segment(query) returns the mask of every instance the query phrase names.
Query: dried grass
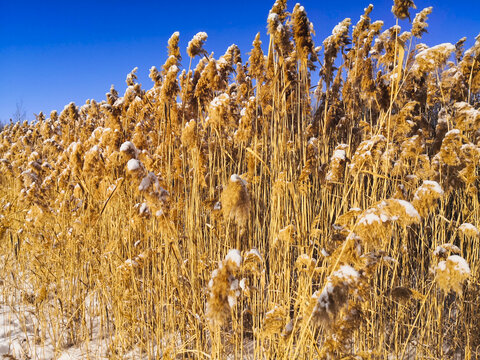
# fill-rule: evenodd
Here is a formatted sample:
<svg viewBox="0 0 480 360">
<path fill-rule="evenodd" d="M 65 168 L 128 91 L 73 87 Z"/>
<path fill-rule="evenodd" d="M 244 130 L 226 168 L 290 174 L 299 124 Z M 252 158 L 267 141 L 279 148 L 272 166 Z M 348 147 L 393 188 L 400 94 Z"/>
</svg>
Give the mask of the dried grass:
<svg viewBox="0 0 480 360">
<path fill-rule="evenodd" d="M 297 4 L 289 14 L 286 1 L 277 0 L 268 17 L 269 49 L 264 55 L 259 34 L 254 39 L 248 62 L 243 63 L 239 48 L 233 45 L 217 60 L 204 49 L 207 34 L 199 32 L 188 44 L 189 69 L 182 71 L 178 31 L 168 40 L 168 58 L 160 70 L 150 68 L 153 87 L 146 91 L 137 81 L 136 68 L 126 77 L 127 89 L 122 97 L 112 86 L 104 101 L 90 100 L 80 107 L 70 102 L 60 113 L 38 114 L 37 121 L 6 125 L 0 136 L 0 193 L 1 281 L 3 302 L 29 305 L 38 325 L 39 342 L 48 340 L 58 354 L 64 347 L 88 343 L 93 334 L 105 340 L 106 356 L 119 359 L 137 349 L 144 358 L 392 358 L 475 358 L 479 356 L 479 255 L 480 63 L 480 39 L 471 49 L 463 50 L 464 41 L 430 47 L 414 42 L 424 34 L 431 8 L 424 9 L 414 17 L 411 32 L 402 32 L 398 25 L 382 31 L 383 21 L 372 22 L 370 5 L 352 30 L 350 18 L 340 22 L 324 42 L 323 52 L 315 46 L 313 27 L 304 8 Z M 413 1 L 395 1 L 392 11 L 399 19 L 409 17 Z M 319 67 L 320 82 L 312 94 L 311 71 Z"/>
</svg>

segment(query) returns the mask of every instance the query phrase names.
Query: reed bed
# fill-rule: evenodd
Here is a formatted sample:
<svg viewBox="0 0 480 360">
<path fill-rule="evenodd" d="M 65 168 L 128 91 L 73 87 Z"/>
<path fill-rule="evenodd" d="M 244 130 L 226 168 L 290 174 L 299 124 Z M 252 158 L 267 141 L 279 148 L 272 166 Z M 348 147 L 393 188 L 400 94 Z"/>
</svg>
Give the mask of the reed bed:
<svg viewBox="0 0 480 360">
<path fill-rule="evenodd" d="M 433 8 L 426 8 L 413 15 L 414 2 L 396 0 L 391 11 L 397 19 L 413 18 L 409 30 L 371 20 L 373 5 L 368 6 L 353 27 L 351 18 L 341 21 L 319 47 L 314 42 L 314 31 L 305 9 L 297 3 L 288 13 L 286 0 L 277 0 L 267 16 L 269 44 L 263 48 L 258 33 L 246 58 L 234 44 L 219 59 L 207 52 L 207 33 L 197 33 L 186 49 L 188 68 L 183 68 L 178 31 L 169 39 L 166 64 L 149 69 L 153 87 L 146 90 L 137 81 L 136 68 L 126 77 L 127 89 L 122 96 L 112 87 L 103 101 L 88 100 L 81 107 L 70 102 L 60 113 L 38 114 L 36 121 L 6 125 L 0 136 L 0 230 L 2 299 L 4 303 L 29 308 L 35 329 L 31 344 L 50 344 L 55 358 L 67 347 L 85 346 L 85 357 L 119 359 L 134 353 L 136 358 L 195 359 L 473 359 L 480 356 L 480 235 L 479 181 L 480 165 L 480 34 L 472 48 L 464 50 L 465 39 L 430 47 L 420 42 Z M 88 343 L 102 338 L 102 352 L 88 356 Z M 23 354 L 9 354 L 12 358 L 35 357 L 27 343 Z M 319 74 L 319 84 L 312 84 L 312 74 Z"/>
</svg>

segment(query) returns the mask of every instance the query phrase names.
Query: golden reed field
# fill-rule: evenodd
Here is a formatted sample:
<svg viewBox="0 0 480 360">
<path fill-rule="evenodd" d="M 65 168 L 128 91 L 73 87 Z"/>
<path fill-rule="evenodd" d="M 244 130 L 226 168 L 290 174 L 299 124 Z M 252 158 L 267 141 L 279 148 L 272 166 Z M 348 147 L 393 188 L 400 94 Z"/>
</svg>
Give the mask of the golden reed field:
<svg viewBox="0 0 480 360">
<path fill-rule="evenodd" d="M 470 359 L 480 358 L 480 194 L 480 34 L 472 48 L 464 49 L 465 38 L 431 47 L 421 43 L 432 7 L 418 11 L 411 0 L 395 0 L 392 12 L 396 19 L 411 18 L 410 28 L 384 27 L 382 21 L 371 22 L 371 4 L 355 23 L 349 17 L 338 24 L 320 46 L 313 43 L 313 28 L 302 5 L 287 9 L 286 0 L 277 0 L 268 14 L 269 43 L 262 45 L 258 34 L 246 58 L 234 44 L 218 59 L 205 50 L 206 33 L 198 33 L 181 53 L 178 31 L 168 40 L 168 58 L 163 66 L 149 69 L 153 85 L 148 91 L 136 81 L 136 69 L 126 76 L 127 89 L 122 96 L 112 87 L 103 101 L 87 100 L 84 105 L 68 104 L 60 113 L 38 114 L 36 121 L 6 125 L 0 136 L 0 268 L 1 300 L 25 331 L 24 340 L 5 359 L 60 358 L 65 349 L 77 349 L 81 359 Z"/>
</svg>

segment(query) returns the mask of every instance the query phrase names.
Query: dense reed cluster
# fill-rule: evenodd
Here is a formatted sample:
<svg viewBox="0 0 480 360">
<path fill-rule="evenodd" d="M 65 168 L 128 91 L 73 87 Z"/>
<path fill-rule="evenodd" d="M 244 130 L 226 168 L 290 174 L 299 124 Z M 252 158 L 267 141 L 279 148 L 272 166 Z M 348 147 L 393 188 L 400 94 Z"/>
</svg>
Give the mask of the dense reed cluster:
<svg viewBox="0 0 480 360">
<path fill-rule="evenodd" d="M 39 114 L 35 121 L 6 125 L 0 136 L 0 216 L 2 297 L 7 303 L 25 303 L 34 310 L 36 333 L 30 344 L 52 343 L 57 354 L 67 346 L 80 346 L 99 336 L 106 345 L 98 355 L 117 359 L 137 349 L 143 358 L 298 359 L 474 358 L 480 356 L 480 245 L 480 178 L 480 34 L 471 49 L 463 50 L 465 39 L 430 47 L 420 42 L 433 8 L 420 10 L 403 31 L 398 24 L 386 29 L 382 21 L 371 21 L 373 6 L 368 6 L 353 27 L 351 18 L 341 21 L 319 48 L 314 41 L 314 30 L 305 10 L 299 3 L 288 13 L 286 0 L 276 0 L 268 16 L 269 49 L 265 53 L 258 33 L 247 59 L 234 44 L 218 59 L 206 51 L 207 33 L 199 33 L 187 44 L 188 68 L 183 68 L 178 31 L 170 37 L 165 65 L 149 69 L 154 86 L 146 91 L 137 81 L 136 68 L 126 77 L 127 88 L 123 96 L 112 86 L 104 101 L 87 100 L 82 107 L 70 102 L 60 113 Z M 414 1 L 395 1 L 392 11 L 397 19 L 411 18 Z M 319 74 L 319 84 L 312 84 L 312 74 Z"/>
</svg>

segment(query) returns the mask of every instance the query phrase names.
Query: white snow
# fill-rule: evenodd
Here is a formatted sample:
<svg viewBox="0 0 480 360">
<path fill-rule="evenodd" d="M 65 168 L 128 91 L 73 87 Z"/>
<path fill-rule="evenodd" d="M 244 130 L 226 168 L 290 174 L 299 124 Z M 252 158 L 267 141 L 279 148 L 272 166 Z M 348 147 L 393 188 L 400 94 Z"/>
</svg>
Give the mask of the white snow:
<svg viewBox="0 0 480 360">
<path fill-rule="evenodd" d="M 285 332 L 286 334 L 290 334 L 293 330 L 293 321 L 291 320 L 285 327 L 284 333 Z"/>
<path fill-rule="evenodd" d="M 441 245 L 443 248 L 457 254 L 461 252 L 460 248 L 458 246 L 448 243 Z"/>
<path fill-rule="evenodd" d="M 352 19 L 348 18 L 343 21 L 339 23 L 334 27 L 331 34 L 337 37 L 348 31 L 348 26 L 345 24 L 348 23 L 348 24 L 352 21 L 350 20 Z"/>
<path fill-rule="evenodd" d="M 339 149 L 334 151 L 331 159 L 334 160 L 334 159 L 345 160 L 346 158 L 346 154 L 345 150 L 341 150 Z"/>
<path fill-rule="evenodd" d="M 199 41 L 207 41 L 205 40 L 209 37 L 208 36 L 206 32 L 199 32 L 195 35 L 194 35 L 193 39 Z M 177 35 L 178 37 L 178 33 L 177 31 Z"/>
<path fill-rule="evenodd" d="M 370 225 L 376 223 L 383 223 L 391 221 L 393 222 L 399 220 L 403 215 L 403 213 L 398 214 L 398 212 L 392 214 L 388 209 L 393 203 L 397 203 L 398 205 L 402 206 L 405 212 L 410 219 L 414 219 L 419 222 L 420 216 L 417 210 L 408 201 L 396 199 L 390 199 L 387 201 L 383 201 L 378 204 L 374 207 L 368 209 L 360 216 L 358 221 L 358 225 Z"/>
<path fill-rule="evenodd" d="M 381 221 L 380 217 L 376 214 L 372 212 L 368 212 L 370 213 L 367 213 L 361 217 L 358 223 L 359 225 L 364 224 L 370 225 L 374 223 L 380 223 Z"/>
<path fill-rule="evenodd" d="M 458 129 L 453 129 L 449 131 L 445 134 L 445 138 L 447 136 L 455 135 L 459 135 L 460 134 L 460 130 Z"/>
<path fill-rule="evenodd" d="M 420 216 L 418 212 L 410 202 L 403 200 L 397 200 L 399 204 L 403 206 L 407 214 L 411 217 L 420 220 Z"/>
<path fill-rule="evenodd" d="M 242 278 L 239 283 L 239 287 L 244 291 L 246 290 L 246 279 L 244 278 Z"/>
<path fill-rule="evenodd" d="M 127 141 L 123 143 L 120 148 L 120 152 L 126 152 L 131 151 L 136 154 L 138 154 L 138 150 L 137 149 L 133 143 L 129 141 Z"/>
<path fill-rule="evenodd" d="M 238 279 L 234 279 L 230 284 L 230 290 L 238 290 L 239 286 L 239 282 Z"/>
<path fill-rule="evenodd" d="M 231 249 L 227 254 L 225 258 L 226 263 L 227 262 L 230 261 L 237 265 L 237 267 L 240 267 L 242 263 L 242 257 L 240 251 L 236 249 Z"/>
<path fill-rule="evenodd" d="M 414 195 L 414 200 L 419 200 L 420 196 L 424 195 L 427 191 L 431 191 L 441 196 L 445 193 L 444 192 L 440 185 L 435 181 L 428 180 L 424 180 L 422 184 L 417 190 Z"/>
<path fill-rule="evenodd" d="M 445 271 L 446 269 L 446 261 L 440 261 L 437 266 L 436 269 L 441 271 Z"/>
<path fill-rule="evenodd" d="M 332 274 L 332 276 L 343 279 L 348 280 L 346 281 L 350 283 L 355 280 L 359 278 L 359 273 L 352 267 L 348 265 L 342 265 L 339 269 Z"/>
<path fill-rule="evenodd" d="M 219 69 L 223 66 L 224 66 L 228 65 L 227 61 L 223 56 L 221 58 L 220 56 L 220 60 L 219 58 L 216 64 L 218 70 Z"/>
<path fill-rule="evenodd" d="M 431 186 L 432 190 L 437 193 L 441 195 L 445 194 L 444 193 L 443 189 L 441 187 L 438 183 L 439 182 L 428 180 L 424 180 L 423 183 L 424 185 L 428 185 Z"/>
<path fill-rule="evenodd" d="M 88 150 L 88 152 L 99 152 L 100 149 L 99 149 L 98 145 L 94 145 L 93 147 Z"/>
<path fill-rule="evenodd" d="M 92 326 L 92 337 L 88 342 L 60 349 L 55 349 L 56 343 L 47 333 L 44 340 L 38 343 L 38 329 L 40 324 L 35 316 L 35 307 L 32 305 L 24 305 L 19 301 L 7 301 L 2 297 L 0 300 L 0 357 L 7 359 L 39 359 L 78 360 L 87 358 L 102 359 L 108 359 L 108 344 L 105 338 L 100 335 L 100 322 L 98 318 L 92 317 L 90 323 Z M 85 301 L 87 309 L 91 307 L 87 302 L 87 297 Z"/>
<path fill-rule="evenodd" d="M 425 58 L 425 59 L 429 57 L 429 53 L 430 54 L 437 51 L 440 52 L 446 51 L 444 52 L 451 52 L 455 51 L 455 47 L 453 44 L 449 43 L 444 43 L 425 49 L 421 51 L 415 56 L 416 60 L 421 58 Z"/>
<path fill-rule="evenodd" d="M 216 107 L 224 105 L 230 98 L 228 94 L 224 93 L 222 93 L 222 94 L 214 98 L 210 103 L 210 104 L 212 107 Z"/>
<path fill-rule="evenodd" d="M 269 23 L 272 22 L 276 22 L 278 19 L 278 14 L 276 13 L 270 13 L 267 19 L 267 20 Z"/>
<path fill-rule="evenodd" d="M 171 65 L 168 70 L 169 74 L 170 72 L 173 73 L 177 73 L 179 70 L 177 66 L 175 65 Z"/>
<path fill-rule="evenodd" d="M 116 107 L 120 107 L 124 105 L 125 101 L 123 97 L 119 97 L 114 103 L 113 106 Z"/>
<path fill-rule="evenodd" d="M 216 269 L 212 271 L 211 279 L 210 280 L 208 285 L 210 289 L 211 288 L 213 287 L 213 279 L 217 277 L 218 273 L 218 269 Z"/>
<path fill-rule="evenodd" d="M 472 224 L 468 223 L 464 223 L 460 225 L 459 230 L 462 232 L 470 232 L 474 233 L 478 235 L 479 234 L 479 230 Z"/>
<path fill-rule="evenodd" d="M 130 267 L 134 267 L 138 266 L 138 264 L 135 260 L 129 259 L 127 259 L 124 263 L 125 266 Z"/>
<path fill-rule="evenodd" d="M 454 269 L 462 274 L 470 274 L 470 268 L 468 264 L 465 259 L 458 255 L 452 255 L 447 258 L 447 262 L 450 262 L 454 264 Z"/>
<path fill-rule="evenodd" d="M 227 297 L 228 303 L 230 307 L 231 308 L 235 307 L 237 303 L 237 300 L 235 296 L 230 295 Z"/>
<path fill-rule="evenodd" d="M 80 143 L 78 142 L 73 142 L 68 146 L 67 151 L 67 152 L 72 153 L 73 153 L 77 150 L 77 146 L 78 147 Z"/>
<path fill-rule="evenodd" d="M 399 262 L 395 259 L 389 256 L 383 256 L 382 259 L 384 261 L 393 263 L 397 263 Z"/>
<path fill-rule="evenodd" d="M 328 279 L 327 283 L 320 294 L 318 298 L 316 307 L 324 308 L 328 311 L 330 303 L 329 298 L 330 300 L 330 294 L 332 294 L 334 289 L 333 283 L 332 283 L 331 279 Z"/>
<path fill-rule="evenodd" d="M 258 258 L 261 261 L 263 261 L 263 259 L 260 253 L 257 248 L 252 248 L 252 249 L 248 251 L 245 255 L 246 256 L 247 256 L 251 254 Z"/>
<path fill-rule="evenodd" d="M 327 282 L 321 293 L 316 292 L 313 296 L 313 298 L 317 298 L 317 303 L 315 307 L 315 311 L 319 308 L 329 311 L 331 295 L 334 293 L 335 288 L 332 279 L 335 278 L 344 282 L 344 284 L 353 285 L 357 281 L 359 277 L 359 273 L 355 269 L 349 265 L 342 265 L 338 270 L 334 272 L 328 277 Z"/>
<path fill-rule="evenodd" d="M 316 137 L 310 137 L 307 143 L 309 145 L 315 145 L 318 140 Z"/>
<path fill-rule="evenodd" d="M 134 159 L 130 159 L 127 163 L 127 167 L 129 171 L 135 171 L 140 169 L 141 168 L 141 164 L 138 160 Z"/>
<path fill-rule="evenodd" d="M 265 317 L 267 317 L 274 314 L 277 309 L 279 308 L 278 305 L 274 305 L 276 306 L 274 308 L 270 310 L 265 313 Z"/>
<path fill-rule="evenodd" d="M 437 246 L 433 253 L 433 255 L 438 256 L 439 256 L 445 253 L 446 251 L 446 249 L 441 246 Z"/>
<path fill-rule="evenodd" d="M 149 209 L 146 203 L 144 202 L 140 205 L 139 209 L 139 213 L 141 214 L 148 213 L 149 211 Z"/>
<path fill-rule="evenodd" d="M 153 172 L 149 172 L 146 177 L 143 178 L 138 188 L 140 192 L 141 191 L 144 191 L 148 189 L 152 184 L 154 184 L 158 183 L 158 180 Z"/>
<path fill-rule="evenodd" d="M 242 179 L 239 175 L 235 174 L 233 174 L 232 176 L 231 174 L 230 181 L 233 182 L 239 182 L 245 185 L 246 185 L 246 181 Z"/>
</svg>

